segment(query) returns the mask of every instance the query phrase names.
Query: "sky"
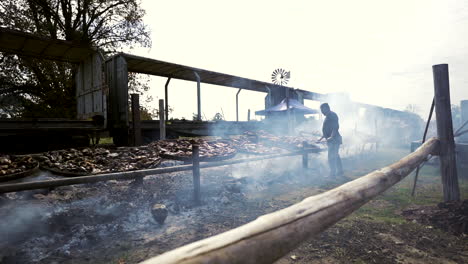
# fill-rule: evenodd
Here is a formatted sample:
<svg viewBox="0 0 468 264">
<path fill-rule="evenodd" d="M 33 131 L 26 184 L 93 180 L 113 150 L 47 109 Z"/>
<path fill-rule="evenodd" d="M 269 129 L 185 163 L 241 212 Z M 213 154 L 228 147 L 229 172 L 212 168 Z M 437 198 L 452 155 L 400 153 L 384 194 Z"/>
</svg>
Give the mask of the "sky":
<svg viewBox="0 0 468 264">
<path fill-rule="evenodd" d="M 130 53 L 151 58 L 228 74 L 269 82 L 271 74 L 277 67 L 292 71 L 288 86 L 320 93 L 346 92 L 355 101 L 403 110 L 410 104 L 415 105 L 417 113 L 425 117 L 429 110 L 433 95 L 432 64 L 449 63 L 452 104 L 459 104 L 461 100 L 468 99 L 468 79 L 465 74 L 468 70 L 468 2 L 453 0 L 352 0 L 265 1 L 179 0 L 164 1 L 154 0 L 142 0 L 142 6 L 147 12 L 144 21 L 151 31 L 152 45 L 150 49 L 133 49 Z M 201 88 L 203 117 L 210 119 L 218 112 L 223 114 L 227 120 L 235 120 L 235 96 L 238 89 L 202 84 Z M 196 83 L 177 80 L 171 80 L 169 87 L 169 104 L 175 110 L 169 115 L 174 118 L 191 118 L 196 111 Z M 264 108 L 264 98 L 266 94 L 244 90 L 239 93 L 239 120 L 246 120 L 248 109 L 253 112 Z M 164 99 L 165 78 L 151 76 L 151 90 L 147 93 L 156 99 L 148 106 L 157 107 L 157 99 Z M 318 102 L 306 101 L 306 105 L 316 107 Z"/>
</svg>

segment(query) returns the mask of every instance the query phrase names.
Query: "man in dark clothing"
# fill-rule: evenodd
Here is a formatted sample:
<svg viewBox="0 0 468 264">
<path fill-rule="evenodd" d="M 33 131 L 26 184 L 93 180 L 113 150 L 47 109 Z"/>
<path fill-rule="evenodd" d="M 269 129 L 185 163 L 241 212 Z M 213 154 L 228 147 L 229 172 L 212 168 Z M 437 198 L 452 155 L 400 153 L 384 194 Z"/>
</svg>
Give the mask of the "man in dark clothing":
<svg viewBox="0 0 468 264">
<path fill-rule="evenodd" d="M 330 170 L 330 176 L 332 177 L 343 176 L 343 171 L 342 166 L 341 159 L 339 155 L 339 148 L 342 143 L 342 138 L 339 132 L 339 121 L 338 117 L 336 113 L 330 110 L 330 106 L 326 103 L 323 103 L 320 107 L 321 111 L 326 117 L 323 123 L 322 131 L 323 135 L 319 141 L 324 138 L 327 140 L 328 152 L 328 159 Z"/>
</svg>

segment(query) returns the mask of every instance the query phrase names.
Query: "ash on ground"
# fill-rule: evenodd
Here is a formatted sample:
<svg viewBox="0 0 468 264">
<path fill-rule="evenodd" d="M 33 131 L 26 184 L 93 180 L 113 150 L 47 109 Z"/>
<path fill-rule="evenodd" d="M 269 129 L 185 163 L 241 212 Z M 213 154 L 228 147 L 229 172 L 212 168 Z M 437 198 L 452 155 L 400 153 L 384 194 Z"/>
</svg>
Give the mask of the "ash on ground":
<svg viewBox="0 0 468 264">
<path fill-rule="evenodd" d="M 339 186 L 350 179 L 334 180 L 326 177 L 326 165 L 311 158 L 308 170 L 301 169 L 302 157 L 291 157 L 279 159 L 206 169 L 201 169 L 201 205 L 193 204 L 193 185 L 191 172 L 185 172 L 148 176 L 142 181 L 113 181 L 60 187 L 53 189 L 9 193 L 0 197 L 0 263 L 136 263 L 192 242 L 218 234 L 252 221 L 261 215 L 273 212 L 299 202 L 305 198 Z M 370 219 L 348 217 L 311 240 L 305 242 L 288 255 L 278 261 L 278 263 L 350 263 L 354 262 L 373 263 L 462 263 L 468 259 L 458 252 L 468 252 L 466 237 L 457 237 L 420 226 L 412 221 L 405 224 L 387 224 L 377 223 Z M 153 208 L 163 208 L 167 209 L 167 217 L 159 223 L 155 220 Z M 357 161 L 344 159 L 344 165 L 350 169 Z M 46 179 L 58 177 L 48 173 L 40 177 Z M 364 171 L 360 170 L 354 174 L 365 175 Z"/>
<path fill-rule="evenodd" d="M 270 162 L 260 162 L 239 167 L 227 166 L 202 170 L 202 201 L 200 205 L 193 204 L 193 185 L 191 172 L 172 173 L 145 177 L 143 181 L 111 181 L 4 194 L 0 198 L 0 238 L 0 263 L 54 263 L 111 261 L 136 248 L 145 249 L 158 248 L 144 256 L 137 256 L 132 260 L 136 262 L 190 242 L 227 230 L 253 220 L 262 213 L 254 208 L 264 205 L 260 203 L 249 206 L 255 199 L 249 200 L 248 196 L 267 189 L 275 182 L 279 184 L 290 179 L 284 174 L 282 169 L 275 173 Z M 155 205 L 166 210 L 167 214 L 161 222 L 155 219 Z M 255 167 L 257 175 L 248 178 L 243 176 L 246 171 L 252 172 Z M 58 177 L 45 172 L 41 179 L 50 179 Z M 266 166 L 272 168 L 268 173 L 262 171 Z M 177 164 L 162 164 L 168 166 Z"/>
</svg>

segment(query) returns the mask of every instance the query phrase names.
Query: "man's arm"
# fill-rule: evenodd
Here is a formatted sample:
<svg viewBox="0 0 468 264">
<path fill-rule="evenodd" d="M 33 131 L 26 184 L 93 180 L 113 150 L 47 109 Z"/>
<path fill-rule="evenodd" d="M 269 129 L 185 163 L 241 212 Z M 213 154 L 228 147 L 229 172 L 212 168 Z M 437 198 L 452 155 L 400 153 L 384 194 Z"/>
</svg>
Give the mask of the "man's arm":
<svg viewBox="0 0 468 264">
<path fill-rule="evenodd" d="M 331 129 L 332 131 L 330 137 L 326 139 L 328 141 L 333 140 L 337 137 L 338 133 L 338 126 L 339 128 L 338 121 L 338 117 L 335 115 L 331 117 L 332 119 L 332 121 L 330 125 L 332 129 Z"/>
<path fill-rule="evenodd" d="M 333 128 L 332 132 L 330 137 L 326 139 L 327 141 L 335 139 L 337 134 L 337 129 L 335 128 Z"/>
</svg>

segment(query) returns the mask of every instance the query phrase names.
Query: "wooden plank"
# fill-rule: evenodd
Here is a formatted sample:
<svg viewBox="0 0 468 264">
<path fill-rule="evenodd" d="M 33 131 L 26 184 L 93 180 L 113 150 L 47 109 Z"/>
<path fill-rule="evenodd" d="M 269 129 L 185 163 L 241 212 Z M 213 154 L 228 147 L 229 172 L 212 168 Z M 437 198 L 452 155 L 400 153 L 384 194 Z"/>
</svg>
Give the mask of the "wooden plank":
<svg viewBox="0 0 468 264">
<path fill-rule="evenodd" d="M 177 263 L 272 263 L 280 258 L 298 246 L 302 242 L 328 228 L 401 180 L 417 167 L 428 155 L 437 153 L 438 142 L 437 138 L 432 138 L 414 152 L 389 166 L 373 172 L 339 187 L 321 194 L 307 198 L 301 202 L 273 213 L 259 217 L 254 221 L 226 232 L 176 249 L 142 262 L 144 264 L 164 263 L 168 264 Z"/>
<path fill-rule="evenodd" d="M 103 88 L 105 87 L 103 83 L 102 59 L 100 54 L 96 52 L 89 57 L 80 64 L 75 75 L 77 106 L 77 119 L 87 119 L 97 115 L 106 116 L 106 107 L 103 102 L 105 101 Z"/>
<path fill-rule="evenodd" d="M 66 61 L 74 63 L 79 63 L 96 50 L 87 45 L 69 41 L 54 39 L 38 36 L 34 34 L 19 31 L 0 27 L 0 52 L 4 52 L 16 54 L 20 56 L 59 61 Z M 73 56 L 72 55 L 70 49 L 74 50 L 78 50 L 77 55 Z M 65 51 L 70 51 L 70 52 L 65 53 Z"/>
<path fill-rule="evenodd" d="M 454 140 L 452 120 L 450 97 L 448 65 L 446 64 L 433 65 L 434 88 L 435 92 L 434 96 L 438 137 L 440 140 L 440 169 L 442 178 L 444 201 L 452 201 L 460 199 L 460 193 L 459 189 L 456 162 L 455 145 Z"/>
<path fill-rule="evenodd" d="M 105 109 L 103 107 L 103 91 L 101 90 L 97 90 L 92 93 L 93 95 L 93 113 L 102 113 L 103 117 Z"/>
</svg>

